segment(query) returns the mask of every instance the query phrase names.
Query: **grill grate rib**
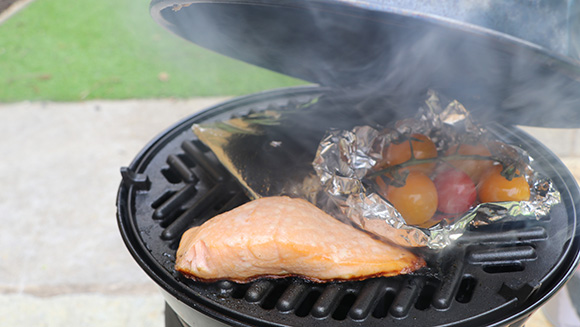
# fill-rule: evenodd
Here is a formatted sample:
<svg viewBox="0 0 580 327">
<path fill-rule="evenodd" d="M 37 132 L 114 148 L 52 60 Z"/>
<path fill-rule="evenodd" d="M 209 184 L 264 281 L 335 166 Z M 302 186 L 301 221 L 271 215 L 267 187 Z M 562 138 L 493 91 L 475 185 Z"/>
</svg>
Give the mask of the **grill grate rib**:
<svg viewBox="0 0 580 327">
<path fill-rule="evenodd" d="M 336 307 L 341 299 L 344 293 L 344 285 L 340 284 L 331 284 L 327 287 L 326 287 L 314 305 L 311 311 L 312 316 L 318 318 L 322 318 L 328 316 Z"/>
<path fill-rule="evenodd" d="M 372 307 L 377 304 L 377 300 L 381 295 L 384 288 L 385 279 L 374 279 L 366 283 L 360 293 L 353 305 L 349 313 L 350 317 L 355 320 L 361 320 L 367 317 L 374 308 Z"/>
<path fill-rule="evenodd" d="M 205 172 L 211 176 L 216 182 L 221 182 L 227 174 L 223 169 L 218 168 L 219 166 L 215 164 L 208 160 L 202 149 L 197 144 L 192 141 L 184 141 L 181 146 L 185 152 L 193 161 L 201 166 Z"/>
<path fill-rule="evenodd" d="M 408 279 L 401 289 L 398 293 L 391 307 L 390 312 L 393 317 L 401 318 L 407 315 L 415 303 L 425 283 L 425 279 L 422 275 L 417 277 Z"/>
<path fill-rule="evenodd" d="M 455 260 L 450 266 L 445 276 L 447 277 L 442 283 L 439 289 L 435 293 L 433 297 L 432 304 L 434 308 L 442 310 L 450 307 L 456 292 L 459 287 L 462 276 L 463 276 L 464 262 L 463 260 Z"/>
<path fill-rule="evenodd" d="M 196 197 L 196 203 L 183 213 L 164 230 L 161 237 L 166 240 L 171 240 L 181 236 L 186 229 L 191 225 L 192 221 L 198 221 L 200 216 L 213 206 L 220 198 L 223 188 L 221 184 L 217 184 L 207 192 Z M 177 207 L 179 204 L 175 204 Z"/>
<path fill-rule="evenodd" d="M 523 228 L 499 232 L 483 233 L 478 233 L 468 232 L 458 240 L 458 244 L 490 243 L 511 243 L 515 241 L 525 242 L 530 241 L 545 240 L 547 237 L 547 233 L 545 228 L 541 226 L 535 226 L 528 228 Z"/>
<path fill-rule="evenodd" d="M 308 294 L 310 288 L 306 284 L 300 283 L 293 283 L 287 288 L 277 302 L 276 307 L 280 312 L 284 313 L 289 312 L 295 309 L 305 298 Z"/>
<path fill-rule="evenodd" d="M 524 245 L 522 246 L 513 246 L 502 248 L 496 248 L 479 250 L 471 252 L 468 258 L 469 262 L 473 264 L 483 264 L 497 262 L 510 262 L 522 260 L 532 260 L 538 257 L 537 256 L 535 250 L 531 245 Z"/>
<path fill-rule="evenodd" d="M 187 183 L 191 183 L 195 184 L 198 180 L 197 176 L 193 173 L 189 166 L 179 157 L 176 155 L 172 154 L 168 156 L 167 162 L 171 169 L 175 170 L 179 175 L 183 181 Z"/>
<path fill-rule="evenodd" d="M 197 192 L 196 185 L 190 184 L 171 196 L 168 200 L 163 202 L 158 206 L 153 215 L 153 219 L 162 219 L 168 216 L 174 211 L 178 209 L 187 201 L 194 196 Z M 163 196 L 155 200 L 154 203 L 157 203 L 162 197 L 166 197 L 164 194 Z"/>
<path fill-rule="evenodd" d="M 246 301 L 253 303 L 260 302 L 272 289 L 273 291 L 274 286 L 273 282 L 268 280 L 260 280 L 251 284 L 244 297 Z"/>
</svg>

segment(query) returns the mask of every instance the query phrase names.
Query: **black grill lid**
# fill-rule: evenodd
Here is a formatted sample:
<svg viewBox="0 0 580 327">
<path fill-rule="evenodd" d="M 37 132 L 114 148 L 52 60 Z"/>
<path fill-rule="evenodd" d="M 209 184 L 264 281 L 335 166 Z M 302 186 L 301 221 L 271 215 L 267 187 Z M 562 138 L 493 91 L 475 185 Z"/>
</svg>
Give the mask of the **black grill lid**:
<svg viewBox="0 0 580 327">
<path fill-rule="evenodd" d="M 411 94 L 426 88 L 434 88 L 459 100 L 470 108 L 481 110 L 483 118 L 515 124 L 557 127 L 580 127 L 580 62 L 560 54 L 568 50 L 561 43 L 551 44 L 543 34 L 532 39 L 545 47 L 493 30 L 438 16 L 390 7 L 398 1 L 296 0 L 152 0 L 151 13 L 156 21 L 174 33 L 196 44 L 225 55 L 278 72 L 312 82 L 372 94 L 390 93 Z M 525 26 L 534 26 L 560 15 L 569 14 L 555 8 L 550 16 L 529 17 L 533 21 Z M 481 22 L 508 31 L 514 24 L 494 23 L 490 18 Z M 447 6 L 441 5 L 441 14 L 445 14 Z M 550 25 L 550 31 L 563 32 Z"/>
</svg>

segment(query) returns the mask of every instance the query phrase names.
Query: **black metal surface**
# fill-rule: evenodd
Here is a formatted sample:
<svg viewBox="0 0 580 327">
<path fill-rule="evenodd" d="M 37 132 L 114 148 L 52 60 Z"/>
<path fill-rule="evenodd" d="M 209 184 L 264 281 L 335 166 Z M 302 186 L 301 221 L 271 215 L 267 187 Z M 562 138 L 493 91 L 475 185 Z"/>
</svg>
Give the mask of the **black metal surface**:
<svg viewBox="0 0 580 327">
<path fill-rule="evenodd" d="M 499 138 L 527 149 L 562 193 L 563 204 L 553 208 L 551 215 L 542 220 L 525 223 L 515 221 L 469 231 L 454 248 L 441 254 L 426 257 L 430 269 L 419 274 L 354 282 L 317 284 L 293 278 L 274 280 L 263 279 L 249 284 L 238 284 L 227 281 L 207 284 L 195 282 L 182 276 L 173 269 L 175 252 L 181 233 L 190 226 L 198 225 L 215 215 L 247 201 L 240 188 L 225 172 L 213 155 L 196 138 L 189 128 L 194 123 L 228 119 L 232 115 L 242 115 L 252 110 L 262 110 L 270 106 L 285 108 L 297 103 L 306 103 L 327 90 L 312 87 L 273 91 L 233 100 L 191 117 L 170 128 L 146 147 L 129 167 L 123 170 L 123 179 L 118 196 L 118 222 L 124 241 L 137 262 L 166 292 L 191 310 L 205 314 L 228 325 L 289 326 L 349 326 L 354 325 L 377 326 L 391 325 L 404 326 L 474 326 L 519 324 L 561 287 L 577 264 L 580 238 L 576 230 L 579 193 L 573 178 L 559 160 L 544 147 L 519 130 L 495 124 L 488 126 Z"/>
<path fill-rule="evenodd" d="M 291 76 L 322 85 L 348 89 L 348 92 L 391 93 L 411 93 L 435 85 L 444 93 L 459 100 L 474 111 L 480 110 L 488 121 L 500 121 L 510 124 L 561 127 L 580 127 L 580 68 L 577 61 L 505 34 L 451 20 L 412 11 L 402 11 L 383 3 L 370 1 L 367 6 L 336 0 L 152 0 L 151 13 L 156 21 L 171 31 L 187 40 L 224 55 Z M 535 19 L 534 25 L 542 25 L 548 17 Z"/>
</svg>

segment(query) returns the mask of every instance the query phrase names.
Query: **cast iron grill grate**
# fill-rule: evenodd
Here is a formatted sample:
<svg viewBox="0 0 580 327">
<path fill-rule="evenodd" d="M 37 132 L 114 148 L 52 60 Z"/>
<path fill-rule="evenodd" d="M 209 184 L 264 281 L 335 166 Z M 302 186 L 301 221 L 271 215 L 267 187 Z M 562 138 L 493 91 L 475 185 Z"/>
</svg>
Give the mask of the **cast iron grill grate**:
<svg viewBox="0 0 580 327">
<path fill-rule="evenodd" d="M 290 105 L 289 100 L 303 96 L 302 92 L 288 93 L 246 104 L 232 103 L 230 108 L 210 112 L 210 116 L 196 116 L 177 125 L 147 149 L 139 165 L 121 169 L 128 203 L 121 211 L 130 212 L 130 221 L 153 260 L 147 267 L 156 266 L 154 275 L 160 275 L 183 295 L 180 299 L 190 305 L 201 303 L 244 324 L 305 325 L 315 323 L 322 326 L 338 326 L 364 323 L 371 326 L 396 323 L 400 326 L 440 325 L 469 321 L 477 324 L 479 320 L 489 322 L 489 315 L 501 316 L 501 312 L 509 312 L 523 306 L 549 282 L 562 258 L 568 239 L 571 203 L 553 207 L 551 215 L 538 221 L 511 222 L 470 230 L 458 241 L 454 248 L 439 254 L 426 256 L 430 268 L 411 275 L 370 279 L 365 281 L 318 284 L 294 278 L 272 280 L 264 279 L 247 284 L 239 284 L 227 281 L 212 283 L 199 283 L 186 278 L 174 271 L 175 252 L 181 235 L 187 228 L 199 225 L 211 217 L 240 205 L 248 200 L 241 188 L 219 163 L 211 151 L 200 142 L 190 130 L 191 124 L 246 113 L 248 108 L 259 110 L 261 105 L 284 107 Z M 527 146 L 533 157 L 541 158 L 543 149 L 512 130 L 493 125 L 493 132 L 510 142 Z M 561 177 L 547 168 L 560 190 L 567 189 Z M 301 100 L 307 103 L 312 97 L 312 92 L 304 92 L 307 96 Z M 563 192 L 563 202 L 570 202 L 569 195 Z"/>
</svg>

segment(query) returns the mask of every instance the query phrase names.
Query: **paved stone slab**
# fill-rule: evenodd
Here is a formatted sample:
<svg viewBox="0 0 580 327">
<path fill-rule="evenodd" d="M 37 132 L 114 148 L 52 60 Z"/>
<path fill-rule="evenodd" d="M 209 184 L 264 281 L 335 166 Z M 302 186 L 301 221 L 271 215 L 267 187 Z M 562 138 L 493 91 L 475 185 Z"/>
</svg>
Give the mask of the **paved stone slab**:
<svg viewBox="0 0 580 327">
<path fill-rule="evenodd" d="M 115 293 L 152 291 L 157 289 L 130 256 L 123 243 L 116 224 L 115 196 L 121 179 L 119 168 L 129 164 L 134 157 L 153 137 L 182 118 L 222 100 L 218 98 L 184 101 L 131 101 L 113 102 L 101 101 L 65 104 L 43 103 L 0 105 L 0 209 L 2 224 L 0 231 L 0 292 L 16 293 L 47 294 L 75 293 L 100 289 Z"/>
<path fill-rule="evenodd" d="M 563 163 L 570 171 L 573 175 L 575 177 L 576 181 L 580 183 L 580 157 L 563 157 L 561 158 L 560 158 Z"/>
<path fill-rule="evenodd" d="M 573 157 L 580 156 L 580 133 L 578 133 L 578 129 L 559 129 L 535 127 L 521 127 L 523 130 L 532 135 L 542 143 L 548 146 L 553 153 L 561 157 Z"/>
<path fill-rule="evenodd" d="M 27 295 L 6 295 L 0 296 L 0 326 L 36 326 L 55 327 L 72 326 L 95 327 L 126 327 L 130 326 L 151 327 L 164 327 L 164 303 L 161 296 L 149 295 L 150 296 L 126 295 L 115 296 L 98 294 L 76 294 L 50 297 L 38 297 Z"/>
<path fill-rule="evenodd" d="M 553 326 L 548 320 L 546 317 L 544 312 L 540 309 L 532 315 L 526 323 L 525 326 L 528 327 L 553 327 Z"/>
</svg>

